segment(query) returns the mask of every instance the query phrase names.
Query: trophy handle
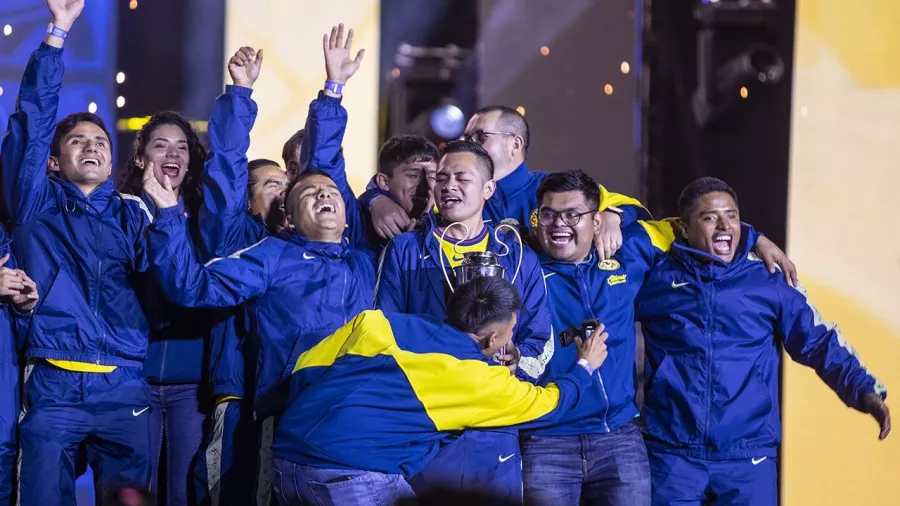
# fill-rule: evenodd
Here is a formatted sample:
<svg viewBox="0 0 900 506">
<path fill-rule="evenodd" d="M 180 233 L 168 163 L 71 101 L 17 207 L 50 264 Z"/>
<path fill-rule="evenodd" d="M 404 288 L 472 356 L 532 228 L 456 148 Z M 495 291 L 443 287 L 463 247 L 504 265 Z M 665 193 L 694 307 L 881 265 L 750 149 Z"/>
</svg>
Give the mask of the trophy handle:
<svg viewBox="0 0 900 506">
<path fill-rule="evenodd" d="M 518 263 L 511 281 L 514 284 L 520 271 L 523 259 L 524 244 L 520 234 L 517 228 L 507 223 L 502 223 L 495 228 L 494 233 L 494 239 L 504 247 L 505 251 L 501 256 L 505 256 L 509 254 L 511 250 L 507 244 L 500 239 L 499 234 L 499 230 L 502 228 L 508 228 L 512 230 L 520 244 Z"/>
<path fill-rule="evenodd" d="M 469 235 L 468 227 L 463 222 L 454 222 L 444 228 L 444 229 L 440 237 L 440 242 L 439 246 L 440 252 L 439 256 L 442 272 L 452 293 L 456 293 L 446 270 L 443 246 L 445 237 L 450 228 L 457 225 L 463 227 L 466 233 L 465 235 L 467 239 Z M 453 248 L 455 254 L 459 255 L 458 245 L 454 243 Z"/>
</svg>

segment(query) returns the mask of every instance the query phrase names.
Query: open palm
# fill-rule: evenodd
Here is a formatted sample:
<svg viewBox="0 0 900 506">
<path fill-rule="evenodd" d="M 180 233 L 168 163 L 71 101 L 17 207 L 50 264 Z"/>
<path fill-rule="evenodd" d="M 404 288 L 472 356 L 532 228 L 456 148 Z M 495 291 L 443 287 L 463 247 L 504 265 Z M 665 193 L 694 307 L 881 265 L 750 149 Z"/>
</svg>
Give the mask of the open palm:
<svg viewBox="0 0 900 506">
<path fill-rule="evenodd" d="M 364 49 L 359 50 L 354 60 L 350 56 L 354 31 L 350 28 L 345 43 L 343 39 L 344 33 L 344 25 L 342 24 L 332 28 L 330 36 L 327 34 L 323 35 L 323 49 L 325 58 L 326 70 L 328 80 L 342 83 L 346 83 L 349 78 L 352 77 L 359 67 L 365 53 Z"/>
<path fill-rule="evenodd" d="M 54 24 L 67 30 L 79 16 L 84 8 L 84 0 L 46 0 L 49 9 L 51 13 Z"/>
</svg>

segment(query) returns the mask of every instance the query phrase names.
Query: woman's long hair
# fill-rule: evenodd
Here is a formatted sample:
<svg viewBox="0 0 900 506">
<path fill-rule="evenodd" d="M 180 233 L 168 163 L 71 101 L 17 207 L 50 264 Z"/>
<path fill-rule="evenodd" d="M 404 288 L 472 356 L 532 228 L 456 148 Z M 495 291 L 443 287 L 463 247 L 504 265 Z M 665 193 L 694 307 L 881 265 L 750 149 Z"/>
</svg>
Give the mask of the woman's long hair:
<svg viewBox="0 0 900 506">
<path fill-rule="evenodd" d="M 185 177 L 179 187 L 179 191 L 187 209 L 192 213 L 196 213 L 202 200 L 201 184 L 201 177 L 206 155 L 206 150 L 190 123 L 180 113 L 173 111 L 159 111 L 152 116 L 136 135 L 132 144 L 132 151 L 123 168 L 119 171 L 116 182 L 117 189 L 122 193 L 141 195 L 143 186 L 142 181 L 144 169 L 137 165 L 137 160 L 143 157 L 148 143 L 154 130 L 158 127 L 164 125 L 174 125 L 180 127 L 188 141 L 189 159 Z"/>
</svg>

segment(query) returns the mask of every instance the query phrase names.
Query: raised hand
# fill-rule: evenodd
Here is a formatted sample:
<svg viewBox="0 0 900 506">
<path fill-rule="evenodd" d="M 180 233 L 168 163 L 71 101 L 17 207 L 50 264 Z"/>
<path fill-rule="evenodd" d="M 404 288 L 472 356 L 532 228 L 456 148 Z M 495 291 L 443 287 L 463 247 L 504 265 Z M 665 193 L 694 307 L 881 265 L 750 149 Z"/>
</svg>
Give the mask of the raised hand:
<svg viewBox="0 0 900 506">
<path fill-rule="evenodd" d="M 863 402 L 866 412 L 872 415 L 879 424 L 879 440 L 883 440 L 889 435 L 891 428 L 890 412 L 886 404 L 879 394 L 869 393 L 864 397 Z"/>
<path fill-rule="evenodd" d="M 25 287 L 16 269 L 5 267 L 5 263 L 9 260 L 9 254 L 7 254 L 0 258 L 0 297 L 4 297 L 8 298 L 19 294 Z"/>
<path fill-rule="evenodd" d="M 53 24 L 67 31 L 71 28 L 74 22 L 80 15 L 84 6 L 84 0 L 46 0 L 47 5 L 51 13 Z"/>
<path fill-rule="evenodd" d="M 172 189 L 171 182 L 167 175 L 163 175 L 163 182 L 161 185 L 154 175 L 154 163 L 150 162 L 144 172 L 143 179 L 143 189 L 149 195 L 156 205 L 158 209 L 164 209 L 177 206 L 178 202 L 178 196 L 174 189 Z"/>
<path fill-rule="evenodd" d="M 326 72 L 328 80 L 343 84 L 352 77 L 359 67 L 365 53 L 365 49 L 360 49 L 356 55 L 355 59 L 351 59 L 350 56 L 354 31 L 350 29 L 347 36 L 346 42 L 343 41 L 344 29 L 344 25 L 340 24 L 332 28 L 330 38 L 328 34 L 323 34 L 323 48 L 325 60 Z"/>
<path fill-rule="evenodd" d="M 232 57 L 228 63 L 228 70 L 234 85 L 249 88 L 251 88 L 259 76 L 263 60 L 263 49 L 256 51 L 250 47 L 245 47 L 240 48 Z"/>
</svg>

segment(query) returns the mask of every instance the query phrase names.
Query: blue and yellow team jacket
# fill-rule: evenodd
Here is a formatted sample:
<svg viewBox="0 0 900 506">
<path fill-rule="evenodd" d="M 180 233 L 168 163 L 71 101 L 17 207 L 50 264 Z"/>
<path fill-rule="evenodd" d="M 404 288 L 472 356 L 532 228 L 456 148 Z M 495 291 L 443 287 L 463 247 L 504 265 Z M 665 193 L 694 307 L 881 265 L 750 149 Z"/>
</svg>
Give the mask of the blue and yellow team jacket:
<svg viewBox="0 0 900 506">
<path fill-rule="evenodd" d="M 636 341 L 634 319 L 634 302 L 648 272 L 665 253 L 674 240 L 673 230 L 669 222 L 649 222 L 639 221 L 623 228 L 623 245 L 611 260 L 599 261 L 593 250 L 588 259 L 578 264 L 556 261 L 542 252 L 540 256 L 545 277 L 556 341 L 554 354 L 547 368 L 545 383 L 567 373 L 577 361 L 577 346 L 561 347 L 558 338 L 559 332 L 570 327 L 580 328 L 585 319 L 598 318 L 606 327 L 609 354 L 597 374 L 594 387 L 599 393 L 599 402 L 590 416 L 573 423 L 549 427 L 532 432 L 536 435 L 573 435 L 611 432 L 639 415 L 635 400 L 637 382 L 635 367 Z"/>
<path fill-rule="evenodd" d="M 248 162 L 247 152 L 250 144 L 250 133 L 254 125 L 258 110 L 250 88 L 228 85 L 225 91 L 215 101 L 208 126 L 209 149 L 201 181 L 204 204 L 198 214 L 200 240 L 198 245 L 207 258 L 225 257 L 235 252 L 250 247 L 271 234 L 261 217 L 251 215 L 249 211 Z M 245 380 L 254 381 L 257 356 L 249 325 L 251 319 L 242 308 L 235 308 L 231 316 L 215 325 L 210 331 L 208 369 L 210 389 L 215 397 L 252 397 L 253 387 L 245 387 Z M 245 359 L 250 361 L 249 367 L 245 368 Z"/>
<path fill-rule="evenodd" d="M 885 386 L 868 371 L 834 324 L 826 321 L 811 304 L 802 288 L 796 289 L 785 283 L 782 272 L 771 274 L 752 250 L 757 236 L 746 224 L 734 260 L 728 264 L 708 254 L 675 242 L 668 257 L 651 271 L 638 298 L 636 313 L 645 337 L 647 390 L 643 415 L 650 449 L 712 460 L 775 457 L 780 440 L 779 395 L 780 344 L 795 361 L 813 368 L 848 406 L 862 411 L 862 399 L 868 392 L 886 396 Z"/>
<path fill-rule="evenodd" d="M 364 310 L 371 308 L 374 288 L 374 266 L 367 254 L 350 249 L 346 244 L 313 242 L 291 230 L 286 230 L 225 258 L 213 259 L 204 266 L 196 261 L 188 245 L 184 216 L 175 207 L 162 210 L 148 231 L 152 269 L 168 298 L 177 305 L 188 307 L 230 307 L 244 303 L 249 316 L 251 333 L 259 341 L 258 376 L 255 406 L 261 417 L 280 411 L 283 401 L 278 388 L 288 376 L 297 357 Z"/>
<path fill-rule="evenodd" d="M 17 419 L 20 411 L 19 372 L 19 363 L 16 349 L 17 345 L 15 318 L 27 319 L 27 315 L 23 315 L 17 312 L 10 303 L 2 302 L 0 306 L 0 505 L 11 505 L 17 450 Z M 10 258 L 3 266 L 14 270 L 17 266 L 10 248 L 10 240 L 5 228 L 0 224 L 0 257 L 10 253 Z"/>
<path fill-rule="evenodd" d="M 107 180 L 86 197 L 78 187 L 55 176 L 47 176 L 47 162 L 55 127 L 64 67 L 61 50 L 42 43 L 29 59 L 20 87 L 16 110 L 9 119 L 9 128 L 2 142 L 2 200 L 12 224 L 12 247 L 22 269 L 36 282 L 41 297 L 25 329 L 24 354 L 29 357 L 81 362 L 110 366 L 141 367 L 146 354 L 149 326 L 133 283 L 148 270 L 144 232 L 150 221 L 142 200 L 117 193 L 112 182 Z"/>
<path fill-rule="evenodd" d="M 423 220 L 425 229 L 401 234 L 391 241 L 380 258 L 375 294 L 375 308 L 388 312 L 429 315 L 441 319 L 446 318 L 446 301 L 450 293 L 440 262 L 440 256 L 444 254 L 435 233 L 435 219 Z M 517 375 L 522 379 L 537 382 L 554 352 L 550 317 L 541 267 L 536 254 L 529 248 L 518 243 L 514 235 L 500 233 L 502 240 L 511 247 L 509 253 L 498 260 L 505 268 L 505 279 L 511 282 L 519 260 L 519 252 L 522 251 L 522 264 L 515 283 L 522 297 L 523 307 L 520 311 L 513 339 L 521 354 Z M 500 254 L 505 253 L 504 246 L 497 241 L 492 226 L 486 225 L 489 236 L 487 250 Z M 444 263 L 451 281 L 455 278 L 448 261 Z"/>
<path fill-rule="evenodd" d="M 302 465 L 326 469 L 355 469 L 412 476 L 418 473 L 434 456 L 450 432 L 464 429 L 515 426 L 522 428 L 559 423 L 585 415 L 596 395 L 591 376 L 579 365 L 544 388 L 516 380 L 505 367 L 492 366 L 474 339 L 437 319 L 423 316 L 366 311 L 313 348 L 301 355 L 294 366 L 291 381 L 291 403 L 278 424 L 273 445 L 274 456 Z"/>
</svg>

